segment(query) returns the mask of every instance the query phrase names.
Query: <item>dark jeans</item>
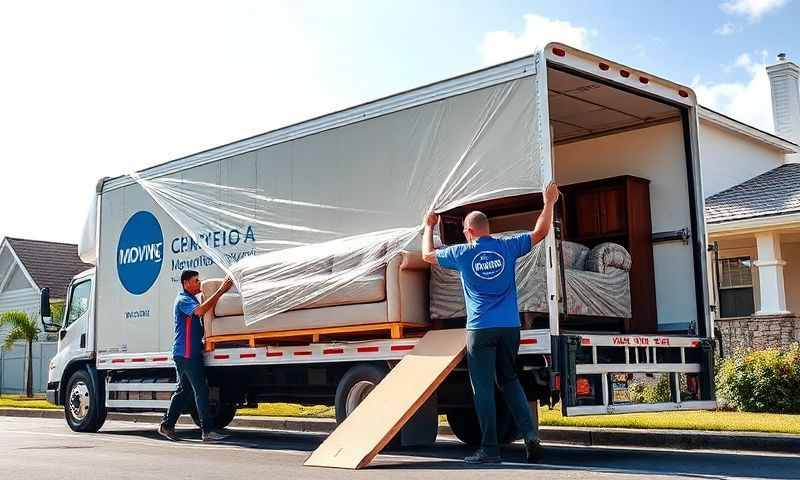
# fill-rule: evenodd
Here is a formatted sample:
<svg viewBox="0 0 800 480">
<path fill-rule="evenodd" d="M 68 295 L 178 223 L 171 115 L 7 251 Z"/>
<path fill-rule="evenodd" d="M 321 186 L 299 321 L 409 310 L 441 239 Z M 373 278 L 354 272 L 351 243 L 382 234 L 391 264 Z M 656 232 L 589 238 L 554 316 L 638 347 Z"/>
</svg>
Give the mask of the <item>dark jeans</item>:
<svg viewBox="0 0 800 480">
<path fill-rule="evenodd" d="M 169 408 L 163 418 L 163 423 L 170 428 L 174 427 L 180 415 L 185 412 L 190 405 L 193 398 L 201 423 L 202 432 L 209 432 L 212 428 L 212 423 L 208 415 L 208 400 L 209 394 L 203 360 L 199 359 L 193 360 L 178 356 L 173 357 L 176 366 L 178 385 L 171 399 Z"/>
<path fill-rule="evenodd" d="M 520 343 L 520 330 L 517 326 L 509 328 L 491 328 L 467 331 L 467 354 L 468 368 L 474 396 L 475 407 L 482 433 L 481 446 L 488 455 L 499 455 L 495 397 L 495 382 L 502 392 L 506 403 L 523 438 L 533 440 L 538 439 L 538 424 L 534 420 L 532 412 L 516 373 L 515 365 Z"/>
</svg>

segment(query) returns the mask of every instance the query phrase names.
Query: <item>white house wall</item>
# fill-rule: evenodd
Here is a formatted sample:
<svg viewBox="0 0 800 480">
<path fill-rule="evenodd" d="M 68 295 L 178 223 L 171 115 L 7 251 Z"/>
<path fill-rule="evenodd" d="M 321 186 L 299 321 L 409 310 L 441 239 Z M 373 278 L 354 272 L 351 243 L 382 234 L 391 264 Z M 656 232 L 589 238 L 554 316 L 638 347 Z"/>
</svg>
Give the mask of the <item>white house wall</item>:
<svg viewBox="0 0 800 480">
<path fill-rule="evenodd" d="M 650 180 L 651 215 L 653 232 L 671 231 L 690 227 L 690 211 L 682 127 L 680 121 L 667 124 L 558 146 L 555 150 L 555 178 L 561 184 L 575 183 L 622 175 L 632 175 Z M 692 246 L 677 242 L 654 245 L 654 254 L 658 324 L 683 324 L 696 318 L 696 296 L 694 284 Z"/>
<path fill-rule="evenodd" d="M 34 288 L 29 288 L 14 290 L 5 290 L 0 293 L 0 313 L 8 311 L 17 310 L 24 311 L 33 314 L 38 313 L 40 299 L 39 294 Z M 0 341 L 4 338 L 8 328 L 0 328 Z"/>
<path fill-rule="evenodd" d="M 765 144 L 716 126 L 708 121 L 701 120 L 699 132 L 699 144 L 704 194 L 706 198 L 717 193 L 782 165 L 785 161 L 784 153 Z"/>
</svg>

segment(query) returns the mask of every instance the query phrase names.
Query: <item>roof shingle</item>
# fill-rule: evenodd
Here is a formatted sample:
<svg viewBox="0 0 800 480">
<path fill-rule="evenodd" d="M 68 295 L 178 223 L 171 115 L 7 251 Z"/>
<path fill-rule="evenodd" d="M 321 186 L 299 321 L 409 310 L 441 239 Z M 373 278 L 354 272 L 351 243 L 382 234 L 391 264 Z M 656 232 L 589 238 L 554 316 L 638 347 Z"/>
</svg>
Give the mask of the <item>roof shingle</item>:
<svg viewBox="0 0 800 480">
<path fill-rule="evenodd" d="M 78 255 L 78 245 L 72 244 L 5 237 L 20 261 L 36 283 L 41 288 L 49 288 L 51 299 L 65 298 L 67 288 L 73 276 L 94 266 L 82 262 Z"/>
<path fill-rule="evenodd" d="M 706 223 L 718 223 L 730 221 L 800 212 L 800 164 L 793 163 L 783 165 L 716 194 L 706 199 L 705 204 Z"/>
</svg>

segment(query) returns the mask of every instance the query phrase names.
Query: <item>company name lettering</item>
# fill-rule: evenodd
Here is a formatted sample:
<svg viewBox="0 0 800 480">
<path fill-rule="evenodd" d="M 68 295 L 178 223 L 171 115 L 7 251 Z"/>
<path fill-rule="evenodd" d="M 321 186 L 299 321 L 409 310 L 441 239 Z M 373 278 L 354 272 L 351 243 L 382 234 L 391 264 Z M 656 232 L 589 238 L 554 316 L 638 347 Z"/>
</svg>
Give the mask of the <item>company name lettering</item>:
<svg viewBox="0 0 800 480">
<path fill-rule="evenodd" d="M 161 262 L 161 254 L 162 242 L 159 242 L 150 244 L 130 247 L 118 250 L 118 264 L 120 265 L 133 264 L 141 262 Z"/>
<path fill-rule="evenodd" d="M 496 269 L 502 267 L 502 260 L 498 259 L 499 260 L 493 260 L 482 262 L 475 262 L 475 271 L 484 271 Z"/>
<path fill-rule="evenodd" d="M 126 319 L 130 319 L 145 318 L 150 317 L 150 311 L 149 309 L 146 309 L 142 310 L 137 310 L 125 312 L 125 317 Z"/>
<path fill-rule="evenodd" d="M 255 241 L 254 231 L 252 226 L 247 226 L 243 234 L 239 229 L 224 230 L 201 233 L 199 235 L 200 241 L 213 248 L 217 248 L 230 245 L 234 246 L 240 243 L 246 243 Z M 173 239 L 171 243 L 172 252 L 176 254 L 193 251 L 200 249 L 198 243 L 192 238 L 188 236 L 180 236 Z"/>
</svg>

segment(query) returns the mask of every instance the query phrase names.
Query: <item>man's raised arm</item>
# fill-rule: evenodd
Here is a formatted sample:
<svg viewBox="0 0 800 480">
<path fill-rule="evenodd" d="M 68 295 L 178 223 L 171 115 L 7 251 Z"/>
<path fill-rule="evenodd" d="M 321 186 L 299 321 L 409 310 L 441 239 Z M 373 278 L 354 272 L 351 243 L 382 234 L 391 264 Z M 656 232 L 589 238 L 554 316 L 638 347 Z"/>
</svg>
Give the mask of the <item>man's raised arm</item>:
<svg viewBox="0 0 800 480">
<path fill-rule="evenodd" d="M 558 199 L 560 193 L 556 183 L 550 182 L 543 191 L 544 207 L 538 218 L 534 229 L 531 234 L 532 245 L 536 245 L 546 237 L 552 225 L 553 213 L 554 206 Z"/>
<path fill-rule="evenodd" d="M 436 249 L 434 248 L 432 228 L 439 222 L 439 216 L 433 212 L 429 212 L 426 216 L 425 221 L 425 225 L 423 233 L 422 250 L 422 257 L 425 262 L 435 265 L 439 264 L 438 263 L 436 255 Z"/>
</svg>

